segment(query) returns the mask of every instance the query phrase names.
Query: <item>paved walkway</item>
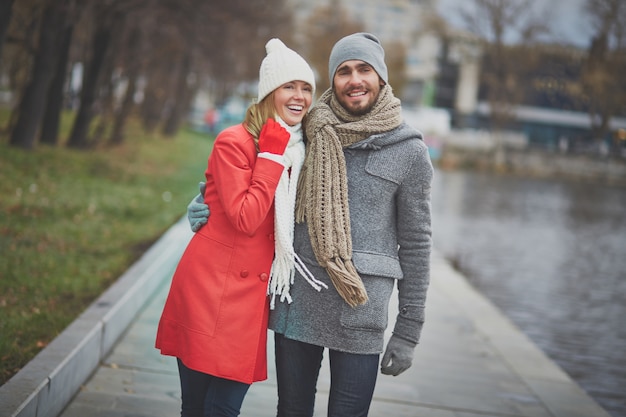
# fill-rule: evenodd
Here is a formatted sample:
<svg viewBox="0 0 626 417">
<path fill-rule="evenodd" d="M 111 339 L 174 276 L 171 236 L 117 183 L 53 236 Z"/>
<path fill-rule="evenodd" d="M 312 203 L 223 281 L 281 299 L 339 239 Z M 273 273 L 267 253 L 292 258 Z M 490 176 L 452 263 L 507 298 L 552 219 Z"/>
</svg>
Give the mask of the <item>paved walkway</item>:
<svg viewBox="0 0 626 417">
<path fill-rule="evenodd" d="M 436 253 L 433 257 L 432 280 L 427 303 L 427 318 L 420 344 L 417 348 L 413 367 L 398 377 L 379 375 L 370 414 L 374 417 L 609 417 L 596 403 L 489 302 L 473 288 Z M 14 401 L 22 411 L 1 412 L 1 416 L 102 417 L 172 417 L 180 414 L 179 385 L 175 359 L 161 356 L 153 347 L 156 327 L 167 292 L 172 271 L 179 255 L 178 248 L 184 247 L 189 235 L 185 230 L 187 221 L 180 221 L 168 234 L 152 253 L 141 262 L 159 266 L 139 268 L 136 273 L 149 276 L 147 281 L 125 277 L 132 284 L 126 283 L 125 304 L 145 296 L 145 308 L 138 308 L 129 321 L 127 330 L 104 354 L 78 392 L 60 414 L 54 410 L 58 405 L 49 405 L 56 377 L 51 375 L 39 390 L 37 401 Z M 269 380 L 251 386 L 240 415 L 246 417 L 274 417 L 276 405 L 276 383 L 273 364 L 273 346 L 269 346 Z M 328 365 L 325 361 L 320 378 L 315 416 L 325 416 L 329 380 Z M 57 365 L 53 374 L 62 374 L 62 369 L 82 361 L 78 359 L 65 359 L 66 365 Z M 4 386 L 0 390 L 0 405 L 9 398 Z M 103 329 L 113 325 L 111 321 L 104 320 Z M 156 276 L 165 276 L 155 285 Z M 125 322 L 119 312 L 117 322 Z M 140 291 L 128 291 L 128 285 Z"/>
</svg>

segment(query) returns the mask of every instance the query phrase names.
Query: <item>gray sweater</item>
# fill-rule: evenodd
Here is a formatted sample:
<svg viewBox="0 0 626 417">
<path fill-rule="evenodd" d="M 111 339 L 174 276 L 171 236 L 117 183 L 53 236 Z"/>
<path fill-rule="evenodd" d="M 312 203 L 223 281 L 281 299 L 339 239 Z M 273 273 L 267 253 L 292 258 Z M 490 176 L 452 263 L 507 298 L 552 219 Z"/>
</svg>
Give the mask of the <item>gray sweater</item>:
<svg viewBox="0 0 626 417">
<path fill-rule="evenodd" d="M 365 285 L 369 299 L 367 304 L 351 308 L 338 294 L 324 269 L 317 264 L 310 242 L 307 224 L 296 224 L 294 246 L 296 252 L 316 278 L 326 283 L 329 288 L 316 292 L 298 272 L 290 291 L 293 303 L 276 301 L 276 308 L 270 312 L 269 328 L 289 338 L 341 351 L 362 354 L 374 354 L 383 352 L 384 332 L 387 326 L 389 301 L 396 281 L 399 295 L 399 308 L 393 334 L 414 343 L 418 342 L 424 320 L 424 308 L 429 281 L 431 242 L 431 218 L 430 189 L 433 171 L 427 148 L 418 131 L 404 123 L 388 133 L 375 135 L 344 149 L 347 168 L 349 203 L 354 264 Z"/>
</svg>

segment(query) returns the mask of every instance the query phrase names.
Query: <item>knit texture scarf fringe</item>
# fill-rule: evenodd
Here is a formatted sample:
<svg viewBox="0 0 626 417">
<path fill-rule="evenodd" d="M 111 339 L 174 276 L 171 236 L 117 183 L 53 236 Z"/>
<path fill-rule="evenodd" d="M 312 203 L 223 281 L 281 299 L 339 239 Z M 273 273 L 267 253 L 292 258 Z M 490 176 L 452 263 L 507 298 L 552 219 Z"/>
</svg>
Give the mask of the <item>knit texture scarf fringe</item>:
<svg viewBox="0 0 626 417">
<path fill-rule="evenodd" d="M 290 133 L 291 137 L 283 157 L 285 168 L 281 175 L 274 197 L 275 217 L 274 233 L 275 237 L 275 256 L 272 264 L 268 289 L 268 293 L 271 297 L 270 302 L 270 308 L 274 309 L 276 295 L 280 296 L 280 302 L 287 300 L 290 304 L 292 300 L 289 291 L 295 275 L 296 268 L 314 288 L 319 291 L 323 287 L 328 288 L 323 282 L 318 281 L 304 265 L 293 249 L 294 227 L 294 216 L 297 185 L 302 166 L 304 160 L 305 146 L 303 142 L 301 125 L 290 126 L 277 117 L 278 122 Z"/>
<path fill-rule="evenodd" d="M 334 286 L 342 298 L 352 307 L 367 303 L 368 297 L 362 281 L 352 262 L 352 246 L 348 199 L 348 191 L 346 165 L 343 149 L 372 135 L 387 132 L 399 126 L 402 121 L 400 100 L 393 95 L 391 87 L 386 85 L 381 88 L 379 97 L 370 112 L 361 116 L 351 115 L 343 108 L 330 89 L 325 92 L 307 116 L 306 133 L 308 141 L 305 161 L 300 176 L 296 205 L 296 222 L 307 221 L 313 251 L 319 264 L 326 269 Z"/>
</svg>

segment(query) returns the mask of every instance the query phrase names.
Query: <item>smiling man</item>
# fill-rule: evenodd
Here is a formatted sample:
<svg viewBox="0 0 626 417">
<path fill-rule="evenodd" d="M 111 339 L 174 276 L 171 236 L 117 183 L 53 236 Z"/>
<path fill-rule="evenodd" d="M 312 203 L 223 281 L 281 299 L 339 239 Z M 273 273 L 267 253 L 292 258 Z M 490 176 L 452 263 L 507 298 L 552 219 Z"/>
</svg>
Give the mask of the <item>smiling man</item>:
<svg viewBox="0 0 626 417">
<path fill-rule="evenodd" d="M 294 239 L 294 249 L 312 276 L 326 284 L 328 288 L 317 292 L 298 272 L 290 289 L 291 301 L 278 302 L 270 314 L 270 327 L 275 333 L 276 364 L 279 395 L 278 416 L 313 416 L 316 386 L 324 350 L 328 349 L 332 374 L 327 416 L 353 417 L 367 416 L 379 370 L 379 355 L 383 352 L 389 302 L 394 286 L 398 286 L 399 308 L 392 336 L 385 350 L 380 368 L 383 374 L 397 376 L 411 366 L 414 349 L 418 342 L 424 319 L 424 308 L 429 281 L 431 242 L 430 188 L 433 169 L 421 134 L 402 120 L 400 100 L 395 97 L 389 85 L 383 47 L 373 34 L 357 33 L 339 40 L 332 49 L 329 61 L 331 88 L 323 94 L 306 119 L 307 154 L 298 193 Z"/>
</svg>

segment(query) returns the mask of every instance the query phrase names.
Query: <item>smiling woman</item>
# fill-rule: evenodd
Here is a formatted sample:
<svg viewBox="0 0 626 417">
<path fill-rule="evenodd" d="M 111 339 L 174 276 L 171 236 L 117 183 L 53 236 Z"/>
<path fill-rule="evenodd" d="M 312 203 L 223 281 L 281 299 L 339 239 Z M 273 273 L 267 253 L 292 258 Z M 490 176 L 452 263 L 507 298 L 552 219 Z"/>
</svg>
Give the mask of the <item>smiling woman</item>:
<svg viewBox="0 0 626 417">
<path fill-rule="evenodd" d="M 248 107 L 243 123 L 225 129 L 217 137 L 205 171 L 206 183 L 200 199 L 210 207 L 210 217 L 191 239 L 177 266 L 159 323 L 156 338 L 156 347 L 162 354 L 177 357 L 182 396 L 182 417 L 203 415 L 206 409 L 210 415 L 237 416 L 250 384 L 267 378 L 266 348 L 269 307 L 267 294 L 289 297 L 288 287 L 295 270 L 293 243 L 295 192 L 305 153 L 301 122 L 311 105 L 315 84 L 314 73 L 304 59 L 276 38 L 266 44 L 267 55 L 260 66 L 257 102 Z"/>
</svg>

